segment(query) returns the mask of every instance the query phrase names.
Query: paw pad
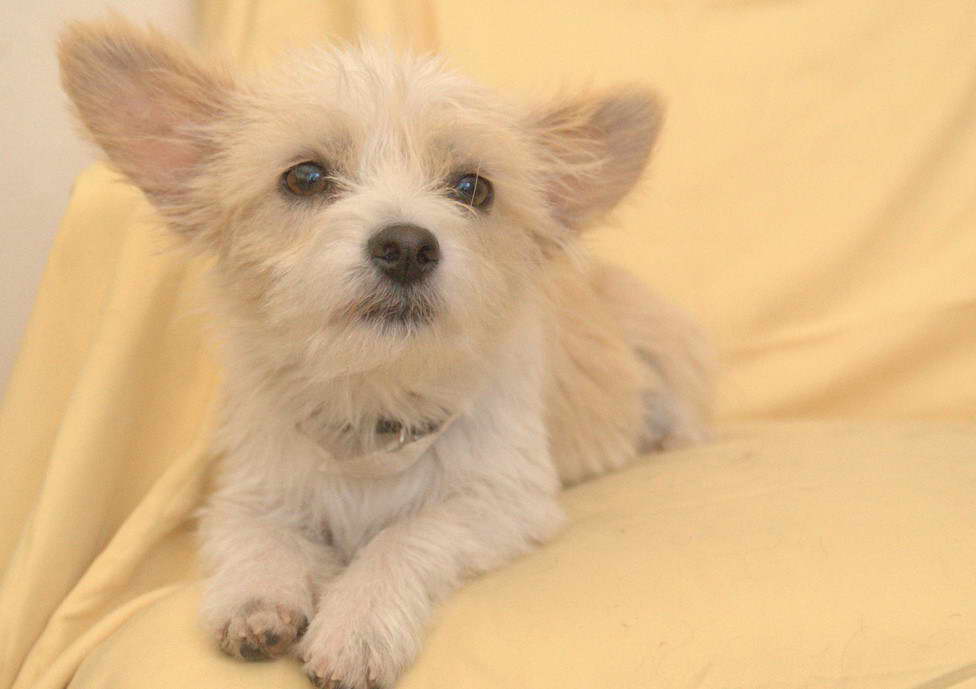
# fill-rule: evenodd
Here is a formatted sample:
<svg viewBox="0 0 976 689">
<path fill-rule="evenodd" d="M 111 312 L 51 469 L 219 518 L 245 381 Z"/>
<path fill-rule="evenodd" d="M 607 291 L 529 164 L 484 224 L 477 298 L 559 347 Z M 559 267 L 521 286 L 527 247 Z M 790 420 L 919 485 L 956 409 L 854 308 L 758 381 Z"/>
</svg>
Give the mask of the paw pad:
<svg viewBox="0 0 976 689">
<path fill-rule="evenodd" d="M 287 653 L 291 646 L 300 639 L 309 624 L 304 614 L 262 601 L 251 601 L 243 606 L 224 626 L 219 633 L 220 648 L 229 655 L 248 661 L 261 661 L 279 657 Z"/>
</svg>

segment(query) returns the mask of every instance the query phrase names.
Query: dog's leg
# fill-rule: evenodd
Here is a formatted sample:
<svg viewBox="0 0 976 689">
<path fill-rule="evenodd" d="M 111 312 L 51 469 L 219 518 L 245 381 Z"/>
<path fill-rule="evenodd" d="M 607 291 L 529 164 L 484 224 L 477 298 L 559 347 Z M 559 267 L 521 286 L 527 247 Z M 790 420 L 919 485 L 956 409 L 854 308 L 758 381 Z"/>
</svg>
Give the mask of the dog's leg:
<svg viewBox="0 0 976 689">
<path fill-rule="evenodd" d="M 428 507 L 385 528 L 358 552 L 350 565 L 329 587 L 299 648 L 309 677 L 318 687 L 352 689 L 391 687 L 402 671 L 411 664 L 421 647 L 424 628 L 434 605 L 457 587 L 464 575 L 482 572 L 499 566 L 550 537 L 562 522 L 562 512 L 553 495 L 483 487 Z"/>
<path fill-rule="evenodd" d="M 205 625 L 217 638 L 221 649 L 230 655 L 247 660 L 262 660 L 283 655 L 301 637 L 313 615 L 317 593 L 325 583 L 340 571 L 340 562 L 336 553 L 322 541 L 314 539 L 280 515 L 259 511 L 245 502 L 221 500 L 218 496 L 203 515 L 201 526 L 202 556 L 210 572 L 203 594 L 202 617 Z"/>
</svg>

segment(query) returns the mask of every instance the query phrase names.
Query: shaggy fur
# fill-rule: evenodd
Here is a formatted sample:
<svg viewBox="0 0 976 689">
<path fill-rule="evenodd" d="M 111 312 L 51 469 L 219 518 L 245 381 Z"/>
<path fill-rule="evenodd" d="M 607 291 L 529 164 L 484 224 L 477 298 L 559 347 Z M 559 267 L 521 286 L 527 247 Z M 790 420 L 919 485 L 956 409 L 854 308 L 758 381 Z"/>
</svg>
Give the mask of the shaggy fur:
<svg viewBox="0 0 976 689">
<path fill-rule="evenodd" d="M 209 573 L 202 616 L 225 652 L 249 660 L 295 653 L 319 687 L 390 687 L 418 653 L 430 610 L 466 577 L 497 567 L 553 536 L 564 519 L 556 498 L 560 487 L 623 466 L 643 450 L 683 445 L 703 439 L 710 401 L 709 357 L 697 328 L 623 272 L 584 257 L 578 235 L 609 212 L 638 180 L 660 128 L 661 109 L 655 97 L 639 88 L 565 97 L 533 109 L 520 108 L 455 74 L 435 58 L 403 56 L 370 47 L 304 52 L 271 71 L 242 77 L 194 58 L 166 38 L 115 21 L 71 26 L 60 47 L 63 83 L 90 135 L 194 250 L 211 258 L 213 306 L 220 328 L 225 371 L 224 412 L 216 448 L 224 455 L 218 485 L 202 515 L 202 555 Z M 381 227 L 407 223 L 429 229 L 440 243 L 441 260 L 429 280 L 408 293 L 384 277 L 370 261 L 364 246 Z M 370 455 L 370 462 L 345 461 L 318 441 L 319 433 L 350 433 L 368 446 L 379 421 L 410 428 L 441 424 L 432 446 L 414 458 L 402 452 Z M 311 197 L 291 196 L 280 182 L 287 169 L 311 160 L 328 170 L 329 190 Z M 451 196 L 452 182 L 472 172 L 495 186 L 492 206 L 478 209 Z"/>
</svg>

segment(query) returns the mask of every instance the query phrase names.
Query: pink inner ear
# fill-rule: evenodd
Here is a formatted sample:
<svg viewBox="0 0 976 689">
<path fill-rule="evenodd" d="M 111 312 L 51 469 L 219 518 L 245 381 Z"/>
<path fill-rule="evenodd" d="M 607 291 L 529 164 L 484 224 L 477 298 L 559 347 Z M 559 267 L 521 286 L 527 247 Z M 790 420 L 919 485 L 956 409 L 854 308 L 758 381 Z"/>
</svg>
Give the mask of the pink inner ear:
<svg viewBox="0 0 976 689">
<path fill-rule="evenodd" d="M 173 186 L 199 162 L 201 153 L 199 142 L 188 129 L 192 126 L 191 118 L 185 114 L 185 105 L 168 93 L 161 99 L 159 92 L 154 100 L 150 92 L 151 85 L 138 83 L 133 79 L 127 79 L 114 100 L 119 131 L 115 137 L 116 144 L 113 158 L 136 183 L 150 193 L 169 193 Z"/>
<path fill-rule="evenodd" d="M 148 139 L 135 145 L 133 152 L 133 157 L 139 160 L 143 174 L 156 180 L 156 185 L 151 185 L 147 183 L 147 187 L 154 186 L 165 186 L 175 181 L 180 177 L 180 173 L 185 173 L 192 169 L 199 160 L 199 153 L 192 145 L 180 143 L 176 140 L 156 140 Z"/>
</svg>

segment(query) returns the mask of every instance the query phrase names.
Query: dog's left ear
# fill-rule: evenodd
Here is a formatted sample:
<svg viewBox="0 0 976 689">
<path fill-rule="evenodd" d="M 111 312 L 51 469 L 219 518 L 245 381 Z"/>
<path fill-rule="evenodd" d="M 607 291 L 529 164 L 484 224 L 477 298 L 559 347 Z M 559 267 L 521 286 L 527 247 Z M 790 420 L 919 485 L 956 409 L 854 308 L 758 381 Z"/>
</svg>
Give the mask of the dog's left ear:
<svg viewBox="0 0 976 689">
<path fill-rule="evenodd" d="M 611 211 L 640 178 L 662 126 L 664 110 L 661 100 L 652 91 L 634 86 L 599 95 L 557 100 L 533 113 L 529 119 L 529 133 L 539 144 L 543 159 L 546 193 L 557 221 L 574 230 L 580 230 Z"/>
</svg>

